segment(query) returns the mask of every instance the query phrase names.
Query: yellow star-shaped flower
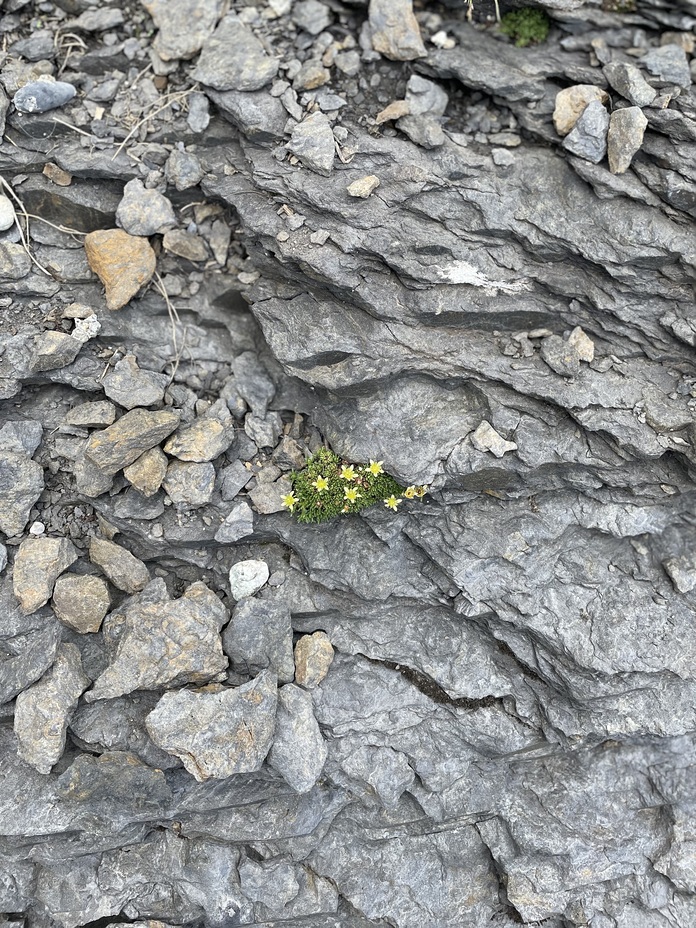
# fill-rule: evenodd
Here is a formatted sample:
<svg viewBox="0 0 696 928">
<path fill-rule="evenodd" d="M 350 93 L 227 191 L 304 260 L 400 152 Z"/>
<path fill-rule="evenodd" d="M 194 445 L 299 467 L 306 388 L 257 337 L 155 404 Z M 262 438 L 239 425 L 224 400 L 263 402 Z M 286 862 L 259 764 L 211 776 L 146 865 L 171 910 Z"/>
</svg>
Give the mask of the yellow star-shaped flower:
<svg viewBox="0 0 696 928">
<path fill-rule="evenodd" d="M 404 493 L 404 497 L 409 499 L 413 499 L 417 494 L 417 490 L 415 486 L 411 485 L 405 489 Z"/>
<path fill-rule="evenodd" d="M 357 489 L 348 487 L 344 489 L 344 497 L 348 502 L 353 503 L 361 496 Z"/>
<path fill-rule="evenodd" d="M 329 483 L 328 479 L 320 475 L 312 482 L 312 486 L 316 488 L 318 492 L 324 492 L 328 487 Z"/>
<path fill-rule="evenodd" d="M 389 498 L 384 500 L 385 507 L 392 509 L 393 511 L 397 511 L 399 503 L 401 502 L 401 499 L 396 497 L 392 494 Z"/>
<path fill-rule="evenodd" d="M 354 480 L 356 475 L 355 473 L 355 469 L 353 465 L 342 465 L 340 477 L 347 480 Z"/>
<path fill-rule="evenodd" d="M 367 469 L 373 476 L 377 476 L 384 473 L 383 466 L 383 461 L 373 461 L 371 458 Z"/>
<path fill-rule="evenodd" d="M 282 504 L 292 512 L 294 507 L 299 500 L 294 494 L 295 493 L 290 492 L 290 493 L 282 497 Z"/>
</svg>

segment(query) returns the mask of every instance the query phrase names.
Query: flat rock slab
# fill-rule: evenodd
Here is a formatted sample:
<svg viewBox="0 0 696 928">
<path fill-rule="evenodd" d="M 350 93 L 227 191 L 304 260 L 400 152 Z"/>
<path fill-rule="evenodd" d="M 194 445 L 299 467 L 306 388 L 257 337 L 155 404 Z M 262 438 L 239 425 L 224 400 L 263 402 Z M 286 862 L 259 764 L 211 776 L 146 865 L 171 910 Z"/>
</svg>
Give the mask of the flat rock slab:
<svg viewBox="0 0 696 928">
<path fill-rule="evenodd" d="M 64 749 L 68 722 L 80 696 L 91 682 L 82 669 L 80 653 L 74 644 L 60 644 L 53 667 L 36 683 L 18 695 L 15 707 L 14 730 L 18 740 L 20 757 L 42 774 L 48 774 L 60 758 Z"/>
<path fill-rule="evenodd" d="M 150 581 L 149 571 L 144 563 L 124 548 L 109 540 L 93 537 L 90 542 L 89 555 L 91 561 L 102 569 L 110 581 L 119 589 L 131 595 L 144 589 Z"/>
<path fill-rule="evenodd" d="M 267 55 L 261 43 L 250 29 L 235 14 L 228 14 L 220 23 L 211 37 L 206 41 L 196 68 L 193 73 L 193 79 L 220 91 L 255 91 L 267 85 L 275 76 L 278 70 L 278 60 Z"/>
<path fill-rule="evenodd" d="M 312 697 L 310 693 L 291 683 L 278 690 L 278 699 L 275 736 L 268 758 L 270 765 L 280 773 L 289 785 L 299 793 L 307 792 L 312 789 L 322 772 L 328 753 L 328 749 L 314 715 Z"/>
<path fill-rule="evenodd" d="M 164 750 L 180 758 L 189 772 L 200 782 L 212 778 L 223 779 L 234 774 L 255 772 L 260 769 L 272 743 L 275 725 L 277 693 L 277 682 L 274 674 L 265 671 L 252 681 L 237 688 L 222 688 L 215 692 L 182 690 L 164 695 L 153 712 L 146 719 L 147 730 L 154 743 Z"/>
<path fill-rule="evenodd" d="M 147 690 L 182 686 L 192 683 L 207 683 L 226 669 L 228 662 L 222 650 L 219 629 L 227 622 L 228 613 L 218 598 L 201 582 L 192 584 L 179 600 L 148 603 L 135 603 L 126 609 L 124 625 L 113 662 L 97 679 L 92 690 L 84 696 L 87 702 L 124 695 L 138 689 Z"/>
<path fill-rule="evenodd" d="M 152 277 L 156 267 L 156 259 L 155 254 L 147 238 L 130 235 L 121 229 L 92 231 L 85 236 L 84 245 L 89 266 L 98 276 L 105 288 L 107 308 L 113 311 L 125 306 Z"/>
<path fill-rule="evenodd" d="M 53 370 L 67 366 L 74 361 L 82 347 L 83 343 L 69 335 L 59 331 L 48 330 L 35 338 L 34 351 L 30 363 L 31 371 L 38 372 Z"/>
<path fill-rule="evenodd" d="M 143 409 L 135 409 L 127 413 L 108 428 L 92 434 L 85 448 L 85 455 L 105 474 L 111 476 L 134 462 L 145 452 L 157 445 L 177 428 L 180 418 L 179 413 L 168 410 L 151 412 Z"/>
<path fill-rule="evenodd" d="M 110 401 L 95 401 L 93 402 L 83 403 L 70 410 L 64 420 L 66 425 L 91 428 L 100 428 L 112 425 L 116 418 L 116 407 Z"/>
<path fill-rule="evenodd" d="M 51 596 L 57 579 L 78 557 L 78 552 L 72 543 L 66 538 L 44 537 L 27 537 L 20 545 L 15 559 L 13 571 L 13 589 L 24 613 L 31 614 L 47 603 Z"/>
</svg>

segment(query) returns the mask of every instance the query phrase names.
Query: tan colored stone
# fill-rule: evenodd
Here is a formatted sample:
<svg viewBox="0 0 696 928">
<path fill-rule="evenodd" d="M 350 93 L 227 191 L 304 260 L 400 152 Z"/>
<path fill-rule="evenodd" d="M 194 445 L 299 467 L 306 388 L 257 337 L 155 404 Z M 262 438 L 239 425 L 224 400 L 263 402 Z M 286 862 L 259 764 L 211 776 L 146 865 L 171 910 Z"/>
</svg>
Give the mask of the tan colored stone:
<svg viewBox="0 0 696 928">
<path fill-rule="evenodd" d="M 294 650 L 295 666 L 295 682 L 308 689 L 313 689 L 324 679 L 334 658 L 334 650 L 325 632 L 319 631 L 311 635 L 305 635 L 298 640 Z"/>
<path fill-rule="evenodd" d="M 425 57 L 427 53 L 423 44 L 419 26 L 414 14 L 412 0 L 370 0 L 368 14 L 370 27 L 372 31 L 372 43 L 374 50 L 392 60 L 405 61 Z"/>
<path fill-rule="evenodd" d="M 147 497 L 154 495 L 160 488 L 166 474 L 168 463 L 168 459 L 158 446 L 151 449 L 143 454 L 132 464 L 124 469 L 124 477 L 141 493 Z"/>
<path fill-rule="evenodd" d="M 352 197 L 367 199 L 380 185 L 379 178 L 375 175 L 369 175 L 358 179 L 351 183 L 347 188 L 348 195 Z"/>
<path fill-rule="evenodd" d="M 164 446 L 165 452 L 183 461 L 202 463 L 213 460 L 229 448 L 234 438 L 234 430 L 232 424 L 226 424 L 212 417 L 202 417 L 180 430 L 169 439 Z"/>
<path fill-rule="evenodd" d="M 24 613 L 31 614 L 47 603 L 52 593 L 56 579 L 79 557 L 76 549 L 68 539 L 43 536 L 26 538 L 20 545 L 15 559 L 13 573 L 13 589 Z"/>
<path fill-rule="evenodd" d="M 605 104 L 609 101 L 609 95 L 601 88 L 594 85 L 583 85 L 579 84 L 563 89 L 557 94 L 553 116 L 554 127 L 559 135 L 564 136 L 569 134 L 590 102 L 595 101 Z"/>
<path fill-rule="evenodd" d="M 380 112 L 376 117 L 376 124 L 380 125 L 388 121 L 396 120 L 402 117 L 410 114 L 411 110 L 409 102 L 405 100 L 399 100 L 391 103 Z"/>
<path fill-rule="evenodd" d="M 110 581 L 118 588 L 129 594 L 133 594 L 142 590 L 150 580 L 149 572 L 145 564 L 124 548 L 110 541 L 93 537 L 90 542 L 89 556 L 91 561 L 102 569 Z"/>
<path fill-rule="evenodd" d="M 97 633 L 110 605 L 110 599 L 107 584 L 101 578 L 87 575 L 65 574 L 57 579 L 54 589 L 52 604 L 54 612 L 61 622 L 80 634 Z"/>
<path fill-rule="evenodd" d="M 117 310 L 126 305 L 151 278 L 155 272 L 156 262 L 155 254 L 147 238 L 132 236 L 119 229 L 100 230 L 87 234 L 84 242 L 87 259 L 90 267 L 97 275 L 105 287 L 107 309 Z"/>
<path fill-rule="evenodd" d="M 51 162 L 47 162 L 43 169 L 43 173 L 50 181 L 59 186 L 69 186 L 72 182 L 72 174 L 64 170 L 57 165 Z"/>
<path fill-rule="evenodd" d="M 134 409 L 123 416 L 112 425 L 91 435 L 85 449 L 85 454 L 105 475 L 112 475 L 131 464 L 145 452 L 157 445 L 177 428 L 180 418 L 178 412 L 163 410 L 153 412 L 141 409 Z"/>
</svg>

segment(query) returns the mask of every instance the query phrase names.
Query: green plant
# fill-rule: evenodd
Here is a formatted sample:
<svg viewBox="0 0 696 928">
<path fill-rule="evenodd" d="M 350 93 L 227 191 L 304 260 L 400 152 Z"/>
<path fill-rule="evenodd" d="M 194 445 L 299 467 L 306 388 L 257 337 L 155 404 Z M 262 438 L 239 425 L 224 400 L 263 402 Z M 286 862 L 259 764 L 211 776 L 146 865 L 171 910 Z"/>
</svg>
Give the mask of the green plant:
<svg viewBox="0 0 696 928">
<path fill-rule="evenodd" d="M 321 523 L 342 514 L 356 513 L 380 501 L 395 512 L 403 499 L 421 498 L 426 493 L 426 487 L 413 485 L 404 489 L 393 477 L 383 471 L 382 462 L 371 460 L 368 465 L 349 464 L 328 448 L 322 448 L 309 458 L 305 468 L 291 473 L 292 492 L 283 498 L 283 504 L 301 523 Z"/>
<path fill-rule="evenodd" d="M 507 13 L 502 18 L 500 28 L 503 33 L 513 39 L 517 47 L 525 47 L 531 44 L 538 44 L 543 42 L 547 39 L 550 25 L 548 15 L 542 10 L 529 7 Z"/>
</svg>

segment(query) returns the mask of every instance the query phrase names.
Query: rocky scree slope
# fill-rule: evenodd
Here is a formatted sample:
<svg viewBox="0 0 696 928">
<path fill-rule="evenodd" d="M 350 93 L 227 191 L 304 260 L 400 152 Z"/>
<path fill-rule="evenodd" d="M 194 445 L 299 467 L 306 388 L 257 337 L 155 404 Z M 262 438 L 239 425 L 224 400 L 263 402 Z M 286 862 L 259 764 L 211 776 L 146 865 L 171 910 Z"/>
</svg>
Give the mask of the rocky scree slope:
<svg viewBox="0 0 696 928">
<path fill-rule="evenodd" d="M 7 197 L 2 259 L 0 482 L 3 491 L 0 635 L 0 907 L 7 922 L 68 928 L 99 922 L 342 928 L 537 924 L 602 928 L 681 928 L 696 921 L 694 842 L 694 341 L 693 4 L 544 2 L 553 24 L 546 44 L 521 50 L 499 36 L 482 3 L 474 24 L 456 4 L 434 10 L 373 0 L 369 7 L 303 0 L 225 8 L 216 1 L 101 8 L 70 1 L 36 11 L 18 1 L 5 4 L 1 164 Z M 379 459 L 402 482 L 432 484 L 426 502 L 318 526 L 298 526 L 281 506 L 290 471 L 325 440 L 349 460 Z M 558 98 L 581 103 L 565 117 Z"/>
</svg>

